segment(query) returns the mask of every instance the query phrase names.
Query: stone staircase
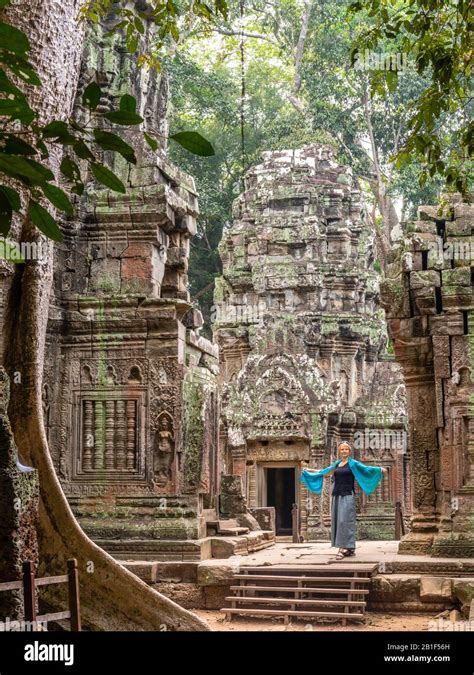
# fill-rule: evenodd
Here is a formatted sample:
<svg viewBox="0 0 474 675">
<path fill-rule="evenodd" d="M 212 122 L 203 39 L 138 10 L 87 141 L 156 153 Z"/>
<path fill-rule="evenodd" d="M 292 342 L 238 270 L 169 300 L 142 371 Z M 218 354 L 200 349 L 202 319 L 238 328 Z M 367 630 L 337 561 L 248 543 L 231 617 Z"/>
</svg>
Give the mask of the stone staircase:
<svg viewBox="0 0 474 675">
<path fill-rule="evenodd" d="M 249 528 L 239 526 L 237 520 L 233 519 L 220 519 L 217 515 L 215 509 L 206 509 L 202 511 L 202 516 L 206 524 L 206 536 L 241 536 L 249 533 Z"/>
<path fill-rule="evenodd" d="M 364 621 L 366 606 L 372 578 L 377 572 L 377 563 L 349 564 L 328 565 L 292 565 L 288 566 L 276 565 L 267 565 L 256 567 L 240 567 L 240 572 L 233 577 L 239 583 L 230 587 L 233 595 L 226 597 L 227 606 L 221 610 L 229 621 L 234 615 L 245 616 L 281 616 L 287 624 L 291 618 L 316 619 L 338 618 L 345 626 L 348 620 Z"/>
</svg>

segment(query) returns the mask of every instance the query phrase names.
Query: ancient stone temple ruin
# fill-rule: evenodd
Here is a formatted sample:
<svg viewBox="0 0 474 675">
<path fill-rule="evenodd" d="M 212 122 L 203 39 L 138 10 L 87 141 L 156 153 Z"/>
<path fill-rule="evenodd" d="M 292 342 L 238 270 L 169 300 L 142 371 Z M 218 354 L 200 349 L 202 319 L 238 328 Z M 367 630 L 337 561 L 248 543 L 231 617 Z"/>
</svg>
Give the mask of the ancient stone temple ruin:
<svg viewBox="0 0 474 675">
<path fill-rule="evenodd" d="M 417 221 L 410 224 L 406 237 L 402 240 L 394 254 L 383 289 L 383 296 L 397 360 L 401 365 L 407 389 L 408 412 L 411 452 L 411 471 L 413 479 L 413 511 L 410 532 L 400 543 L 400 552 L 421 552 L 437 556 L 474 557 L 474 392 L 472 384 L 472 365 L 474 356 L 473 285 L 473 243 L 474 207 L 456 200 L 442 209 L 434 206 L 419 207 Z"/>
<path fill-rule="evenodd" d="M 250 170 L 245 177 L 245 192 L 235 201 L 232 227 L 225 231 L 220 248 L 224 272 L 217 285 L 215 299 L 217 306 L 214 334 L 220 350 L 220 380 L 222 392 L 222 452 L 226 473 L 241 475 L 249 508 L 275 506 L 277 535 L 293 535 L 292 505 L 299 506 L 298 534 L 309 540 L 327 538 L 330 524 L 329 484 L 321 498 L 309 495 L 298 479 L 305 464 L 318 469 L 336 460 L 336 444 L 345 439 L 355 447 L 355 457 L 367 463 L 387 467 L 389 476 L 369 498 L 358 492 L 359 538 L 394 538 L 394 510 L 397 500 L 406 514 L 410 507 L 406 434 L 405 391 L 399 367 L 388 353 L 384 314 L 379 302 L 378 274 L 374 268 L 374 236 L 349 168 L 337 164 L 330 148 L 309 145 L 301 150 L 264 153 L 263 163 Z"/>
<path fill-rule="evenodd" d="M 57 255 L 54 295 L 49 318 L 44 389 L 44 414 L 52 456 L 66 495 L 84 530 L 100 545 L 115 555 L 192 560 L 202 555 L 198 541 L 205 534 L 201 511 L 214 501 L 218 475 L 217 400 L 217 347 L 197 334 L 203 318 L 190 304 L 187 283 L 189 240 L 196 230 L 197 200 L 193 179 L 168 163 L 163 152 L 152 152 L 143 141 L 142 132 L 131 132 L 138 162 L 132 166 L 106 156 L 103 161 L 116 161 L 115 169 L 127 184 L 127 195 L 112 193 L 89 182 L 87 194 L 78 207 L 77 217 L 64 224 L 65 240 Z M 90 42 L 83 66 L 84 77 L 90 77 L 91 62 L 95 65 L 109 110 L 123 90 L 136 94 L 138 110 L 145 117 L 145 130 L 155 131 L 160 121 L 160 88 L 155 80 L 144 82 L 128 64 L 119 37 L 99 35 L 98 39 L 111 42 L 98 49 Z"/>
</svg>

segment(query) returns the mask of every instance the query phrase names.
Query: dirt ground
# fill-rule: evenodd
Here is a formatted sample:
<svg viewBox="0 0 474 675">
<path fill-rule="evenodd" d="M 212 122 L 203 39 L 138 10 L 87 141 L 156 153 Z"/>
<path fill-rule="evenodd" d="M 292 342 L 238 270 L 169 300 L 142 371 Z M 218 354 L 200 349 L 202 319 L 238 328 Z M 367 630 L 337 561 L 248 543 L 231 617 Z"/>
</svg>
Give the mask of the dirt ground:
<svg viewBox="0 0 474 675">
<path fill-rule="evenodd" d="M 318 622 L 309 622 L 302 620 L 294 621 L 288 625 L 284 624 L 282 618 L 273 617 L 264 619 L 243 617 L 234 617 L 231 622 L 226 621 L 223 614 L 217 610 L 191 610 L 207 622 L 214 631 L 242 631 L 273 632 L 279 631 L 290 632 L 313 631 L 360 631 L 364 632 L 371 631 L 428 631 L 429 621 L 434 618 L 428 614 L 417 614 L 403 615 L 367 612 L 365 624 L 353 622 L 344 627 L 340 623 Z"/>
</svg>

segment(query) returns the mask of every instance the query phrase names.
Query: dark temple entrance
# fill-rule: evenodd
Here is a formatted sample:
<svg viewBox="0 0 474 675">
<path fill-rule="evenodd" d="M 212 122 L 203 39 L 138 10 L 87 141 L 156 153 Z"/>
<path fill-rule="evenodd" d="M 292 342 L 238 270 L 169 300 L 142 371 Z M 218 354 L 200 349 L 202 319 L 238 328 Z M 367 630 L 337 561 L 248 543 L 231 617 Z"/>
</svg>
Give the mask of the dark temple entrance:
<svg viewBox="0 0 474 675">
<path fill-rule="evenodd" d="M 283 536 L 292 536 L 292 507 L 295 502 L 295 468 L 266 468 L 267 500 L 267 506 L 274 506 L 276 513 L 276 535 Z"/>
</svg>

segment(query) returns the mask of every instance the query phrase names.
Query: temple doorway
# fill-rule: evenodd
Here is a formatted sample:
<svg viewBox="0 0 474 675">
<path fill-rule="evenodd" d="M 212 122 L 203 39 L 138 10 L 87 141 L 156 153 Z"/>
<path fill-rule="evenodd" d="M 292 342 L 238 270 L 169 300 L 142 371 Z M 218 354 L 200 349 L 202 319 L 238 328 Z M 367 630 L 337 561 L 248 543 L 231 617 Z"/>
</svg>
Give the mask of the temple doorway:
<svg viewBox="0 0 474 675">
<path fill-rule="evenodd" d="M 295 501 L 295 467 L 289 467 L 277 468 L 273 467 L 265 467 L 266 498 L 267 506 L 275 506 L 276 536 L 291 536 L 293 532 L 292 517 L 292 508 Z"/>
</svg>

